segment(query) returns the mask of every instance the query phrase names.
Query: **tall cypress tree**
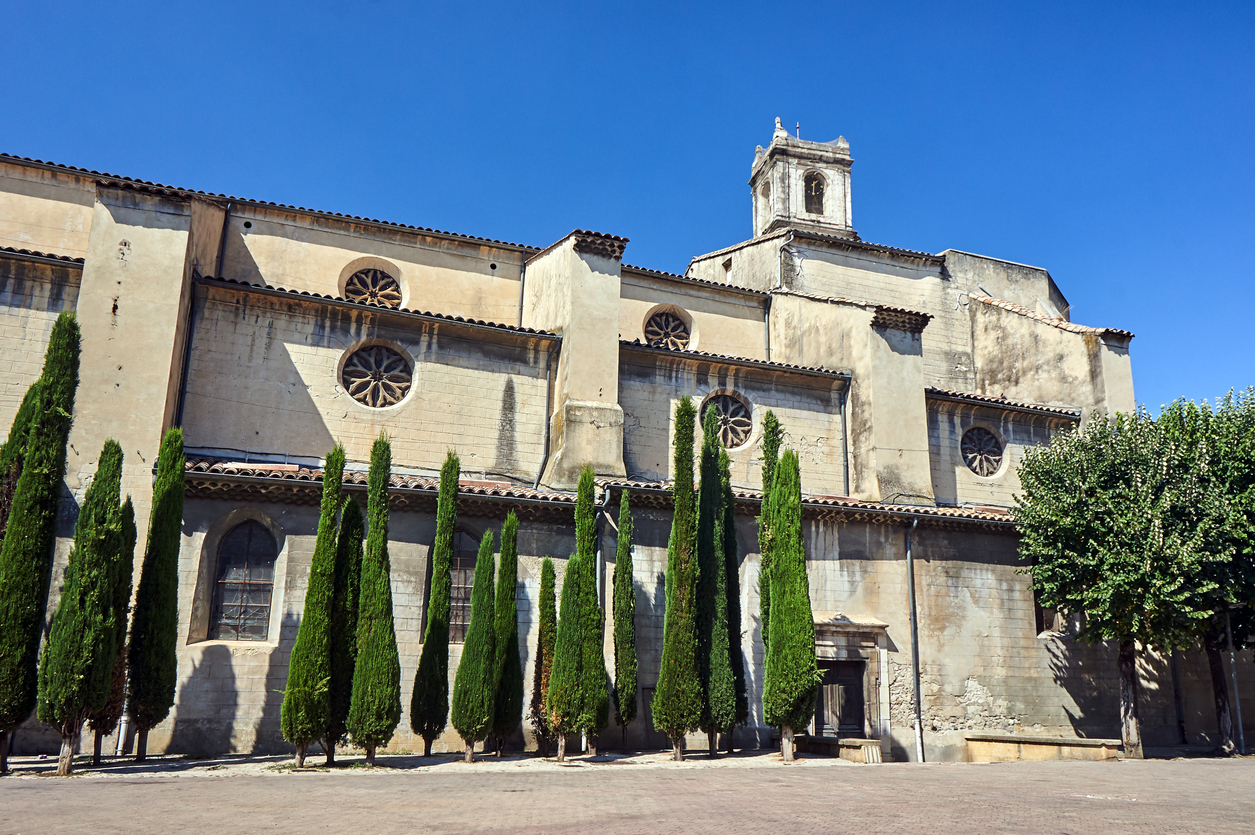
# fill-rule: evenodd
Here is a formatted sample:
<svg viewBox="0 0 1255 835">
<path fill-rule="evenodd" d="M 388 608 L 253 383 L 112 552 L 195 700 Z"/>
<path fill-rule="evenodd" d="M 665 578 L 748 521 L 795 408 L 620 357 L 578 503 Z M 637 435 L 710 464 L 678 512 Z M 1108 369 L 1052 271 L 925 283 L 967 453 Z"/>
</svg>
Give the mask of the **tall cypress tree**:
<svg viewBox="0 0 1255 835">
<path fill-rule="evenodd" d="M 451 717 L 452 724 L 465 743 L 465 762 L 472 763 L 475 743 L 485 739 L 493 728 L 496 661 L 494 610 L 494 583 L 493 534 L 490 530 L 483 535 L 477 558 L 472 590 L 471 614 L 461 657 L 455 678 Z"/>
<path fill-rule="evenodd" d="M 684 735 L 699 728 L 702 711 L 702 691 L 698 661 L 695 615 L 697 585 L 696 522 L 693 476 L 693 449 L 695 410 L 690 398 L 683 396 L 675 411 L 673 517 L 668 549 L 663 645 L 659 676 L 653 703 L 654 727 L 667 735 L 673 745 L 673 759 L 682 762 Z"/>
<path fill-rule="evenodd" d="M 331 645 L 332 612 L 336 571 L 337 517 L 341 502 L 341 491 L 345 454 L 343 446 L 338 444 L 325 457 L 319 522 L 306 591 L 302 618 L 289 662 L 288 675 L 281 710 L 281 730 L 285 739 L 295 745 L 295 766 L 303 767 L 308 744 L 326 738 L 330 717 Z"/>
<path fill-rule="evenodd" d="M 565 759 L 566 736 L 579 731 L 584 708 L 582 677 L 584 633 L 581 615 L 584 603 L 582 588 L 583 575 L 577 554 L 572 554 L 567 563 L 560 603 L 560 614 L 557 624 L 554 654 L 546 700 L 546 713 L 550 732 L 557 737 L 558 745 L 557 760 L 562 763 Z"/>
<path fill-rule="evenodd" d="M 400 669 L 393 614 L 388 547 L 389 495 L 391 457 L 390 440 L 382 434 L 373 444 L 368 479 L 368 533 L 362 563 L 357 634 L 358 647 L 347 726 L 354 743 L 365 748 L 367 763 L 374 766 L 376 748 L 389 742 L 400 718 Z"/>
<path fill-rule="evenodd" d="M 720 449 L 719 472 L 724 494 L 724 523 L 722 532 L 725 582 L 726 586 L 728 642 L 733 680 L 735 708 L 733 725 L 744 725 L 748 719 L 749 709 L 746 683 L 741 624 L 742 615 L 739 578 L 739 560 L 735 524 L 735 496 L 732 489 L 730 471 L 730 457 L 726 449 Z M 732 727 L 728 727 L 728 753 L 733 753 Z"/>
<path fill-rule="evenodd" d="M 580 586 L 583 597 L 581 617 L 584 632 L 581 667 L 582 708 L 579 729 L 585 734 L 590 754 L 595 755 L 597 739 L 609 723 L 609 692 L 604 650 L 604 613 L 599 604 L 598 594 L 599 580 L 597 573 L 596 512 L 594 496 L 594 474 L 591 466 L 583 466 L 577 488 L 576 517 L 576 531 L 577 553 L 583 575 Z"/>
<path fill-rule="evenodd" d="M 128 654 L 128 711 L 138 730 L 136 760 L 145 761 L 148 731 L 165 718 L 173 705 L 177 675 L 176 647 L 178 624 L 177 598 L 179 553 L 184 492 L 183 429 L 174 426 L 166 432 L 159 452 L 149 533 L 135 603 Z"/>
<path fill-rule="evenodd" d="M 546 706 L 556 643 L 557 622 L 554 563 L 550 557 L 542 559 L 538 609 L 538 635 L 534 665 L 532 690 L 529 714 L 537 737 L 538 747 L 544 756 L 548 756 L 549 744 L 552 737 Z"/>
<path fill-rule="evenodd" d="M 0 449 L 0 541 L 2 543 L 17 482 L 20 476 L 29 440 L 30 429 L 39 410 L 41 393 L 41 382 L 38 378 L 28 389 L 16 414 L 6 441 Z"/>
<path fill-rule="evenodd" d="M 786 450 L 780 460 L 773 479 L 773 562 L 771 572 L 772 605 L 771 612 L 771 637 L 765 667 L 763 701 L 765 722 L 781 729 L 782 753 L 786 762 L 793 761 L 793 737 L 796 730 L 807 726 L 814 715 L 819 676 L 815 648 L 814 622 L 810 603 L 801 520 L 801 495 L 798 457 L 792 450 Z"/>
<path fill-rule="evenodd" d="M 8 522 L 0 552 L 0 773 L 6 772 L 9 735 L 35 708 L 37 688 L 37 654 L 43 629 L 55 540 L 57 506 L 65 467 L 66 446 L 77 388 L 81 338 L 74 313 L 61 313 L 53 327 L 39 385 L 38 406 L 29 425 L 22 469 L 13 491 Z M 15 448 L 22 444 L 14 439 Z"/>
<path fill-rule="evenodd" d="M 762 495 L 758 525 L 760 561 L 759 584 L 761 637 L 765 655 L 768 646 L 769 636 L 771 590 L 769 581 L 773 548 L 772 529 L 772 483 L 783 435 L 783 430 L 772 410 L 768 410 L 763 420 L 762 453 Z"/>
<path fill-rule="evenodd" d="M 615 678 L 612 692 L 616 714 L 616 722 L 621 726 L 623 747 L 626 751 L 626 726 L 635 719 L 637 712 L 638 665 L 636 650 L 635 617 L 635 597 L 632 549 L 633 525 L 629 502 L 630 494 L 625 489 L 621 496 L 615 569 L 613 577 L 613 603 Z"/>
<path fill-rule="evenodd" d="M 88 727 L 94 732 L 93 765 L 100 765 L 101 761 L 103 738 L 114 732 L 122 715 L 125 699 L 126 673 L 126 639 L 134 566 L 134 552 L 138 535 L 132 500 L 129 495 L 121 507 L 121 547 L 118 551 L 113 581 L 114 597 L 113 601 L 115 661 L 107 699 L 105 705 L 88 716 Z"/>
<path fill-rule="evenodd" d="M 719 465 L 721 447 L 716 413 L 713 408 L 707 410 L 704 423 L 700 463 L 701 478 L 698 501 L 697 544 L 698 572 L 697 592 L 698 596 L 697 616 L 698 657 L 703 696 L 701 726 L 707 733 L 709 757 L 716 757 L 719 732 L 730 728 L 735 720 L 735 682 L 732 674 L 728 630 L 724 543 L 725 511 L 725 492 Z"/>
<path fill-rule="evenodd" d="M 60 777 L 69 774 L 83 723 L 91 711 L 104 707 L 116 657 L 113 609 L 115 596 L 116 563 L 122 547 L 121 516 L 119 500 L 123 454 L 119 444 L 111 439 L 105 442 L 95 476 L 84 497 L 66 570 L 64 584 L 39 667 L 38 719 L 56 727 L 63 738 L 57 772 Z"/>
<path fill-rule="evenodd" d="M 493 735 L 496 741 L 496 754 L 500 756 L 506 739 L 514 734 L 522 721 L 523 685 L 523 674 L 519 650 L 516 590 L 518 574 L 517 535 L 519 523 L 517 516 L 512 510 L 507 516 L 501 533 L 501 552 L 494 610 L 496 641 L 496 660 Z"/>
<path fill-rule="evenodd" d="M 363 547 L 364 527 L 360 504 L 351 496 L 344 500 L 337 540 L 331 628 L 331 670 L 328 726 L 324 743 L 328 765 L 334 764 L 335 746 L 344 740 L 347 734 L 346 723 L 351 704 L 353 678 L 357 653 L 357 628 Z"/>
<path fill-rule="evenodd" d="M 413 688 L 410 716 L 412 731 L 424 739 L 424 756 L 430 756 L 433 741 L 442 734 L 446 726 L 449 710 L 448 693 L 449 624 L 451 600 L 451 566 L 457 518 L 457 500 L 460 463 L 457 455 L 450 449 L 442 467 L 439 485 L 436 534 L 433 546 L 428 605 L 422 650 Z"/>
</svg>

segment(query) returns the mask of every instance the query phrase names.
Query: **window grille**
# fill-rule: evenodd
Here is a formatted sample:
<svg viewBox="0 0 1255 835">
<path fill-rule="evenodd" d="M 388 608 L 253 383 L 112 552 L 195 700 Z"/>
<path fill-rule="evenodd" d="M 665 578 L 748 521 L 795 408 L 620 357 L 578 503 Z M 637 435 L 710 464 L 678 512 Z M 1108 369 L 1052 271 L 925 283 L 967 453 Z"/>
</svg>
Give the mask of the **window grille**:
<svg viewBox="0 0 1255 835">
<path fill-rule="evenodd" d="M 347 280 L 344 293 L 346 300 L 394 309 L 400 308 L 402 297 L 399 281 L 380 269 L 368 268 L 356 272 Z"/>
<path fill-rule="evenodd" d="M 961 452 L 964 462 L 970 470 L 980 476 L 986 477 L 995 475 L 1001 468 L 1004 452 L 1002 444 L 994 433 L 982 427 L 972 427 L 965 432 L 961 440 Z"/>
<path fill-rule="evenodd" d="M 342 373 L 342 384 L 351 397 L 368 407 L 379 408 L 394 405 L 404 399 L 412 384 L 413 371 L 409 363 L 398 351 L 384 345 L 372 345 L 358 349 L 345 361 Z"/>
<path fill-rule="evenodd" d="M 267 640 L 277 547 L 274 538 L 266 528 L 256 521 L 248 521 L 235 527 L 224 536 L 218 550 L 217 571 L 211 637 L 222 640 Z"/>
<path fill-rule="evenodd" d="M 702 416 L 704 424 L 706 412 L 711 409 L 715 409 L 718 423 L 718 432 L 720 443 L 726 448 L 740 447 L 749 441 L 753 426 L 751 408 L 739 397 L 732 394 L 719 394 L 708 399 L 703 409 Z"/>
<path fill-rule="evenodd" d="M 690 341 L 690 327 L 678 314 L 668 311 L 660 311 L 650 316 L 645 326 L 644 330 L 647 343 L 652 346 L 680 350 L 687 348 Z"/>
<path fill-rule="evenodd" d="M 454 551 L 450 567 L 451 583 L 450 606 L 450 643 L 463 643 L 470 621 L 472 592 L 479 545 L 471 535 L 463 531 L 458 531 L 455 536 Z"/>
</svg>

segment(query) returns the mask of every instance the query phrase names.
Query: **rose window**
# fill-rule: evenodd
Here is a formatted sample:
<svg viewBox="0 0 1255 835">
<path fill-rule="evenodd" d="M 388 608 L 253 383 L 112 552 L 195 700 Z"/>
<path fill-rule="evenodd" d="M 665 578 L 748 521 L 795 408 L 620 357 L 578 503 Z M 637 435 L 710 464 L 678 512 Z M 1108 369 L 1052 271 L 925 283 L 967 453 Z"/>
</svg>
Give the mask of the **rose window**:
<svg viewBox="0 0 1255 835">
<path fill-rule="evenodd" d="M 396 309 L 400 307 L 402 298 L 400 286 L 396 279 L 379 269 L 369 268 L 357 271 L 347 280 L 344 293 L 346 299 L 354 302 Z"/>
<path fill-rule="evenodd" d="M 412 370 L 407 360 L 395 350 L 382 345 L 366 346 L 353 353 L 345 362 L 342 374 L 343 387 L 356 401 L 373 408 L 380 408 L 396 404 L 406 396 L 412 384 Z"/>
<path fill-rule="evenodd" d="M 688 324 L 678 315 L 672 312 L 660 311 L 649 317 L 644 330 L 647 343 L 652 346 L 678 350 L 687 348 L 690 338 L 690 330 Z"/>
<path fill-rule="evenodd" d="M 981 427 L 974 427 L 966 431 L 961 440 L 961 453 L 966 464 L 970 470 L 980 476 L 994 476 L 1001 467 L 1003 457 L 1003 446 L 993 432 Z"/>
<path fill-rule="evenodd" d="M 750 409 L 743 401 L 733 395 L 721 394 L 709 399 L 703 412 L 703 422 L 707 411 L 714 409 L 717 420 L 719 441 L 726 448 L 740 447 L 748 442 L 752 429 L 752 421 Z"/>
</svg>

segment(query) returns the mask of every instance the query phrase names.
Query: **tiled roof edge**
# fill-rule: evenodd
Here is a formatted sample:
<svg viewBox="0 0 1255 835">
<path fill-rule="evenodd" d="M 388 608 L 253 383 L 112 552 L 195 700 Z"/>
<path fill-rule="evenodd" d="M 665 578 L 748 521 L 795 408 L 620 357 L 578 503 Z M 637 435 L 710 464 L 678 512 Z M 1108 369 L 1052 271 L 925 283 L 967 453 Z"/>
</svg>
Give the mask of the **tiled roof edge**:
<svg viewBox="0 0 1255 835">
<path fill-rule="evenodd" d="M 1081 410 L 1061 407 L 1056 407 L 1011 400 L 1001 397 L 961 392 L 928 386 L 925 390 L 926 397 L 942 400 L 985 406 L 994 406 L 1010 410 L 1055 416 L 1075 420 L 1081 419 Z"/>
<path fill-rule="evenodd" d="M 81 267 L 85 264 L 85 259 L 81 257 L 73 257 L 14 247 L 0 246 L 0 254 L 17 258 L 24 260 L 56 264 L 61 266 L 70 265 Z"/>
<path fill-rule="evenodd" d="M 1080 325 L 1069 321 L 1048 317 L 1038 312 L 1006 300 L 979 294 L 973 294 L 969 297 L 985 304 L 1005 310 L 1043 323 L 1062 330 L 1078 334 L 1091 333 L 1101 336 L 1108 335 L 1118 338 L 1132 339 L 1135 334 L 1126 330 L 1114 328 L 1103 328 Z"/>
<path fill-rule="evenodd" d="M 636 340 L 620 340 L 620 347 L 643 352 L 657 353 L 682 359 L 765 368 L 778 371 L 849 380 L 851 375 L 849 371 L 789 364 L 757 359 L 716 354 L 693 350 L 678 350 L 652 345 Z"/>
</svg>

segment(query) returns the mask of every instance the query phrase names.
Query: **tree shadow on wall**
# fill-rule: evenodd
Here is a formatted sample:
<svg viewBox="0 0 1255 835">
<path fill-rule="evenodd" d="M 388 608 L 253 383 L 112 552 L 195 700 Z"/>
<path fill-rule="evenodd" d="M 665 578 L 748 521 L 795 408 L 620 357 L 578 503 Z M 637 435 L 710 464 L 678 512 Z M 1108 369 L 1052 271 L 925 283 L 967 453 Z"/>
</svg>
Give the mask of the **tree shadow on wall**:
<svg viewBox="0 0 1255 835">
<path fill-rule="evenodd" d="M 299 617 L 290 612 L 284 615 L 280 628 L 278 644 L 270 653 L 264 683 L 264 692 L 261 716 L 256 727 L 254 741 L 251 752 L 255 754 L 289 753 L 295 749 L 283 738 L 281 728 L 281 710 L 286 686 L 291 652 L 299 629 Z"/>
<path fill-rule="evenodd" d="M 1119 701 L 1119 680 L 1115 647 L 1108 642 L 1090 645 L 1065 635 L 1056 633 L 1044 640 L 1049 656 L 1049 665 L 1054 681 L 1068 693 L 1076 708 L 1075 712 L 1065 704 L 1063 709 L 1078 737 L 1103 738 L 1120 738 Z"/>
<path fill-rule="evenodd" d="M 168 750 L 172 753 L 189 754 L 195 756 L 219 755 L 231 752 L 235 717 L 239 699 L 230 648 L 223 645 L 209 645 L 202 654 L 199 663 L 194 663 L 192 673 L 180 688 L 172 734 Z"/>
</svg>

